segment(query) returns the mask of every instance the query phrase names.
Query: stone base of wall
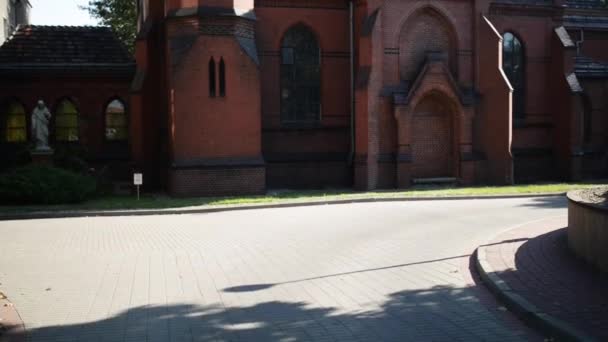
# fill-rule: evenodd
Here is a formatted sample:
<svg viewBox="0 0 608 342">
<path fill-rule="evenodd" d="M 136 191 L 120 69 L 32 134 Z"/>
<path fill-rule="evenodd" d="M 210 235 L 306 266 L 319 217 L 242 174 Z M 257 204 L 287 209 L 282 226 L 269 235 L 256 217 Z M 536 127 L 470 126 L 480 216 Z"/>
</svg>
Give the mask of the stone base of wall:
<svg viewBox="0 0 608 342">
<path fill-rule="evenodd" d="M 514 175 L 516 183 L 531 183 L 541 181 L 553 181 L 559 178 L 556 171 L 557 170 L 555 160 L 552 155 L 543 151 L 539 152 L 531 151 L 532 152 L 523 151 L 521 152 L 514 152 Z"/>
<path fill-rule="evenodd" d="M 255 195 L 264 194 L 266 189 L 266 170 L 264 166 L 246 167 L 230 167 L 214 166 L 214 167 L 179 169 L 170 170 L 169 175 L 169 192 L 174 196 L 183 197 L 206 196 L 224 196 Z"/>
<path fill-rule="evenodd" d="M 275 163 L 267 163 L 267 187 L 273 189 L 319 189 L 332 187 L 335 188 L 347 188 L 353 186 L 352 175 L 352 168 L 345 162 L 279 162 Z"/>
<path fill-rule="evenodd" d="M 593 204 L 583 202 L 577 191 L 568 193 L 569 205 L 568 211 L 569 215 L 568 220 L 568 240 L 569 246 L 574 253 L 603 271 L 608 272 L 608 208 Z"/>
</svg>

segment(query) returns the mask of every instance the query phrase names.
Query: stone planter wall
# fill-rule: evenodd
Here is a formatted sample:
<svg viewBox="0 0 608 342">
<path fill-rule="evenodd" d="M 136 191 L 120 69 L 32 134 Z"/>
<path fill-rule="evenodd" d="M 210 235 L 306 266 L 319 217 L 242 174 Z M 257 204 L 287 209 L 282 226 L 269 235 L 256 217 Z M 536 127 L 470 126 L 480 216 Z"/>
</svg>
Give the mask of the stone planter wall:
<svg viewBox="0 0 608 342">
<path fill-rule="evenodd" d="M 608 272 L 608 208 L 582 201 L 577 191 L 568 193 L 569 204 L 568 231 L 568 242 L 572 251 L 588 262 L 598 267 L 603 271 Z"/>
</svg>

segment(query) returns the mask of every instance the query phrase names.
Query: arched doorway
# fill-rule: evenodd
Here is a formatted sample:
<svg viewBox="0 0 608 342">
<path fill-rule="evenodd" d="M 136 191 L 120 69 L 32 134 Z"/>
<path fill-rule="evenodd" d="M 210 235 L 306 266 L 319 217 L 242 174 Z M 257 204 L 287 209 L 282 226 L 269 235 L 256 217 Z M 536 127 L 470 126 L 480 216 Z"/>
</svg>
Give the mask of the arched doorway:
<svg viewBox="0 0 608 342">
<path fill-rule="evenodd" d="M 453 176 L 452 166 L 453 162 L 453 134 L 452 115 L 450 107 L 440 95 L 432 94 L 421 100 L 416 106 L 413 113 L 411 130 L 412 134 L 412 160 L 413 164 L 412 175 L 415 178 L 423 178 L 448 177 Z"/>
</svg>

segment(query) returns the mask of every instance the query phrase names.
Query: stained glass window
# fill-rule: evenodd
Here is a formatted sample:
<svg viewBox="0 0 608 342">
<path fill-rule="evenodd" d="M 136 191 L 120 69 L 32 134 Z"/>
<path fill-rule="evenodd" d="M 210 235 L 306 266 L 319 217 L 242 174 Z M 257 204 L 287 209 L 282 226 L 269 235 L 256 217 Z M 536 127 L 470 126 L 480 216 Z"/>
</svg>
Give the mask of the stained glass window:
<svg viewBox="0 0 608 342">
<path fill-rule="evenodd" d="M 313 32 L 303 25 L 297 25 L 288 30 L 283 39 L 281 53 L 281 117 L 283 123 L 300 123 L 309 124 L 319 122 L 321 113 L 320 92 L 320 50 L 318 42 Z"/>
<path fill-rule="evenodd" d="M 26 112 L 24 106 L 17 102 L 12 102 L 7 106 L 5 114 L 6 121 L 5 122 L 5 138 L 6 142 L 13 143 L 27 142 L 27 125 Z"/>
<path fill-rule="evenodd" d="M 62 142 L 74 142 L 79 140 L 78 110 L 72 101 L 66 99 L 61 101 L 56 110 L 55 125 L 55 140 Z"/>
</svg>

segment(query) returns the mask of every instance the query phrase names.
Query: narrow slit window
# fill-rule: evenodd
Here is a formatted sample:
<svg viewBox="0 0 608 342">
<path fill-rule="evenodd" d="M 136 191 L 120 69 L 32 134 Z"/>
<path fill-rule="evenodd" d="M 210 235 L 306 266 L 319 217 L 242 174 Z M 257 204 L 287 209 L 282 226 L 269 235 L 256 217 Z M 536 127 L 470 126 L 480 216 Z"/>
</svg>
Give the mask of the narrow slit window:
<svg viewBox="0 0 608 342">
<path fill-rule="evenodd" d="M 589 97 L 585 94 L 583 97 L 583 143 L 590 143 L 592 140 L 592 117 L 593 111 L 591 102 Z"/>
<path fill-rule="evenodd" d="M 513 116 L 515 120 L 522 120 L 525 116 L 525 67 L 524 63 L 525 59 L 524 50 L 521 42 L 512 32 L 506 32 L 503 36 L 503 69 L 506 75 L 514 89 L 513 94 Z"/>
<path fill-rule="evenodd" d="M 219 94 L 222 98 L 226 96 L 226 76 L 225 63 L 222 57 L 219 64 Z"/>
<path fill-rule="evenodd" d="M 214 58 L 212 57 L 209 62 L 209 91 L 210 97 L 216 97 L 217 92 L 216 87 L 216 67 Z"/>
</svg>

